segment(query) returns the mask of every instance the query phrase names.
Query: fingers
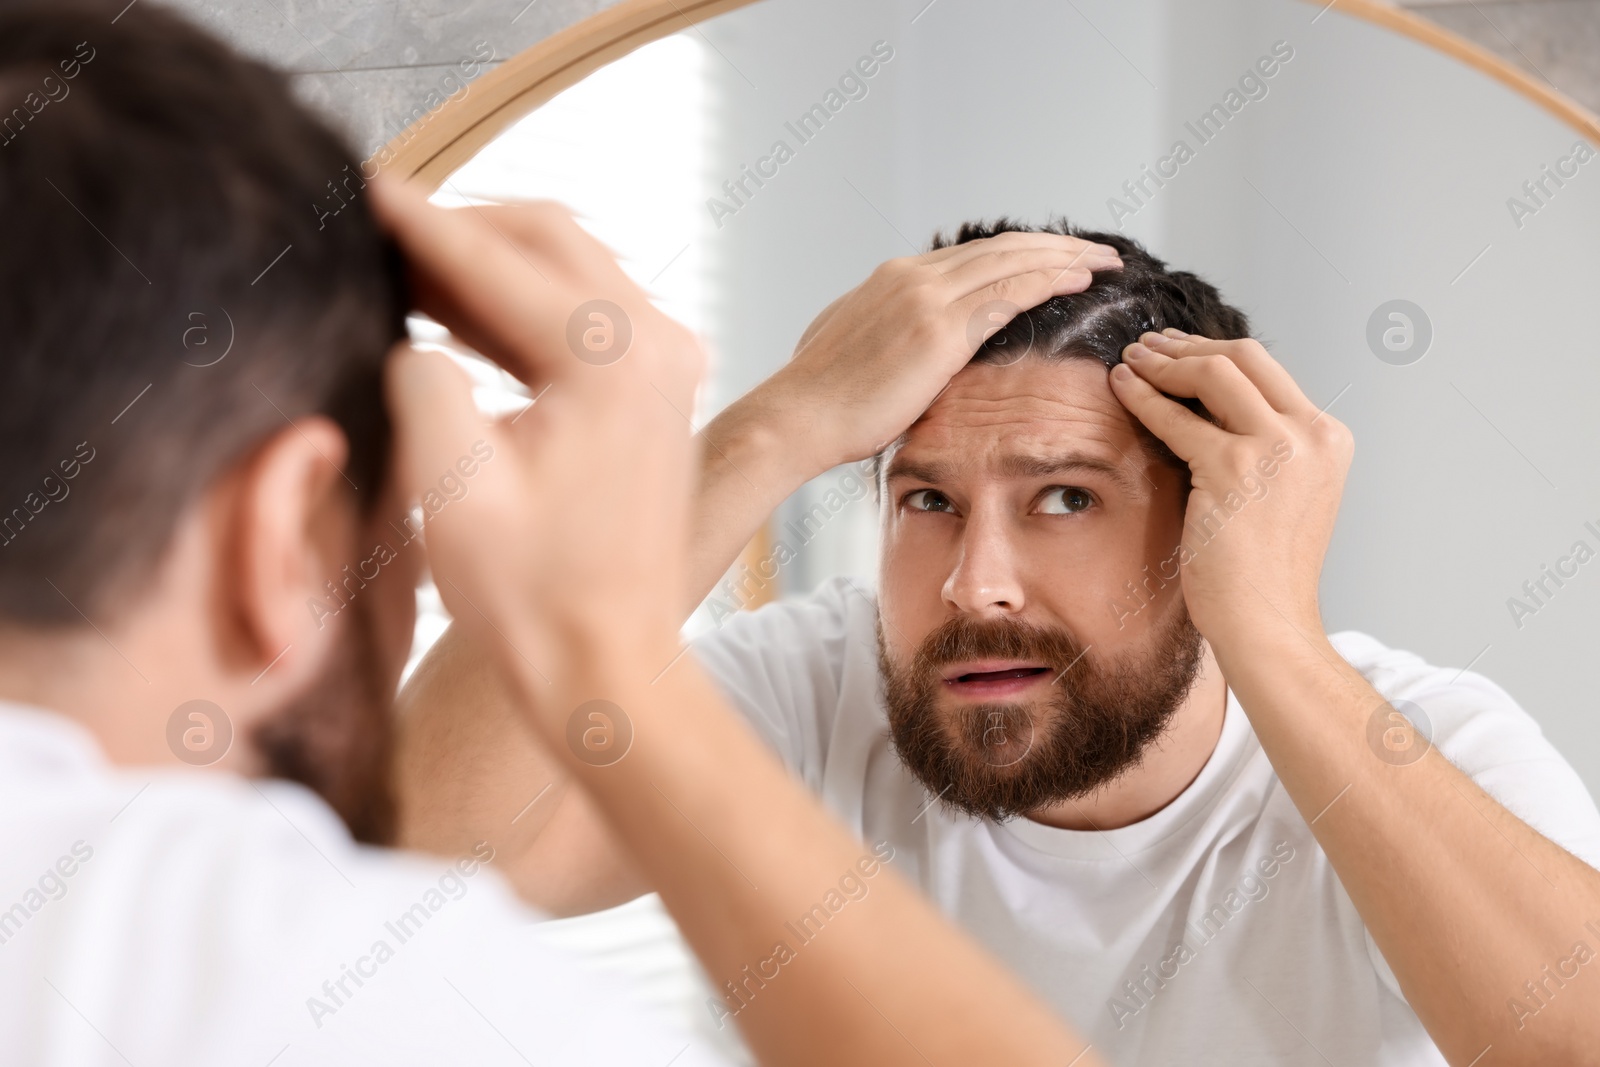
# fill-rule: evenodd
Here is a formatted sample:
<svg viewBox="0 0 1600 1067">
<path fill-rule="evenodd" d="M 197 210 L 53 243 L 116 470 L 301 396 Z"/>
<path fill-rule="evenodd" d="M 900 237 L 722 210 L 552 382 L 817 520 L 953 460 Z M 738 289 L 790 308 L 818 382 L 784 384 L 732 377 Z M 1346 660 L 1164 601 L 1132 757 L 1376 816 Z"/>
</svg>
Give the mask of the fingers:
<svg viewBox="0 0 1600 1067">
<path fill-rule="evenodd" d="M 1028 231 L 1008 231 L 991 237 L 978 239 L 928 253 L 926 259 L 938 263 L 941 273 L 948 274 L 953 270 L 974 260 L 1013 252 L 1050 251 L 1064 257 L 1063 263 L 1090 269 L 1108 269 L 1121 266 L 1120 255 L 1114 247 L 1076 237 Z"/>
<path fill-rule="evenodd" d="M 1024 310 L 1054 295 L 1083 291 L 1092 281 L 1093 271 L 1112 268 L 1088 265 L 1076 256 L 1054 250 L 1033 249 L 986 255 L 964 263 L 948 272 L 946 283 L 951 300 L 957 301 L 980 295 L 988 299 L 1005 299 Z"/>
<path fill-rule="evenodd" d="M 968 340 L 975 345 L 993 335 L 1024 309 L 1035 307 L 1052 297 L 1083 291 L 1092 283 L 1092 274 L 1086 271 L 1065 272 L 1054 268 L 1046 268 L 1021 275 L 1004 278 L 952 305 L 956 318 L 962 323 L 968 324 Z M 1026 352 L 1018 352 L 1015 357 L 1020 358 Z M 982 314 L 981 327 L 976 317 Z"/>
<path fill-rule="evenodd" d="M 575 363 L 566 350 L 565 329 L 569 317 L 584 298 L 568 282 L 568 275 L 546 262 L 543 268 L 474 211 L 448 210 L 429 205 L 419 191 L 395 182 L 380 179 L 371 183 L 375 210 L 399 243 L 417 283 L 424 311 L 527 383 L 571 375 Z"/>
<path fill-rule="evenodd" d="M 1286 369 L 1274 359 L 1260 343 L 1252 339 L 1228 340 L 1219 341 L 1169 328 L 1161 334 L 1150 334 L 1140 338 L 1156 351 L 1175 357 L 1194 355 L 1219 354 L 1231 359 L 1257 388 L 1270 405 L 1281 413 L 1300 416 L 1315 413 L 1316 409 Z"/>
<path fill-rule="evenodd" d="M 987 244 L 963 258 L 940 264 L 940 270 L 953 298 L 963 298 L 1012 278 L 1043 271 L 1054 277 L 1073 277 L 1079 284 L 1064 291 L 1075 292 L 1087 287 L 1093 271 L 1121 268 L 1121 259 L 1107 246 L 1093 245 L 1074 238 L 1058 238 L 1056 242 L 1012 242 Z M 1054 294 L 1051 286 L 1045 286 L 1040 301 Z M 1014 298 L 1009 298 L 1024 308 L 1032 306 Z M 1038 237 L 1047 235 L 1028 234 L 1019 236 Z M 986 241 L 1000 242 L 998 237 Z"/>
<path fill-rule="evenodd" d="M 1124 361 L 1140 376 L 1162 392 L 1174 396 L 1198 398 L 1229 432 L 1261 436 L 1273 432 L 1282 417 L 1266 400 L 1258 389 L 1235 362 L 1218 353 L 1196 354 L 1176 358 L 1156 351 L 1141 341 L 1124 348 Z M 1143 337 L 1153 340 L 1157 335 L 1147 333 Z"/>
<path fill-rule="evenodd" d="M 1111 387 L 1120 402 L 1153 434 L 1163 442 L 1181 461 L 1192 465 L 1197 457 L 1226 437 L 1226 433 L 1162 393 L 1124 363 L 1112 369 L 1110 377 Z"/>
</svg>

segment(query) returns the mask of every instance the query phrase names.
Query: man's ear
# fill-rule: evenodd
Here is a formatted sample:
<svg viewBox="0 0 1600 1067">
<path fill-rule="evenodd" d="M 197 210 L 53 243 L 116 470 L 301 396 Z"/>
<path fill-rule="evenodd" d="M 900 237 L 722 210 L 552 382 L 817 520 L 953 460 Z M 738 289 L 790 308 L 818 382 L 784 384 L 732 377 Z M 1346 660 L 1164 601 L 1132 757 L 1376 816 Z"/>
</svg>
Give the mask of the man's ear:
<svg viewBox="0 0 1600 1067">
<path fill-rule="evenodd" d="M 271 666 L 278 686 L 306 681 L 323 660 L 330 643 L 322 639 L 336 632 L 330 618 L 340 603 L 324 595 L 324 584 L 335 576 L 354 542 L 357 509 L 356 492 L 343 473 L 349 445 L 343 432 L 330 418 L 314 416 L 299 420 L 268 439 L 236 473 L 230 504 L 229 550 L 223 558 L 221 585 L 243 657 L 258 670 Z"/>
</svg>

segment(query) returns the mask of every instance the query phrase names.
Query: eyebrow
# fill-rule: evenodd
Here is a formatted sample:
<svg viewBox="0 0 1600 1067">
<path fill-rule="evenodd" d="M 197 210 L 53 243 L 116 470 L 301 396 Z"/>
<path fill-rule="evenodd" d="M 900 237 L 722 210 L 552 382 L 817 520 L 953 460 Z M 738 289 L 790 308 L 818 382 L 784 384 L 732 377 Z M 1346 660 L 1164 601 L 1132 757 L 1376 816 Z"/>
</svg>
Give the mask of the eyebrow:
<svg viewBox="0 0 1600 1067">
<path fill-rule="evenodd" d="M 1135 481 L 1124 467 L 1091 454 L 1075 451 L 1051 456 L 1043 456 L 1014 453 L 1003 455 L 998 462 L 998 473 L 1003 476 L 1018 478 L 1043 478 L 1071 472 L 1092 472 L 1106 477 L 1125 490 L 1132 490 Z M 952 480 L 955 475 L 955 465 L 943 462 L 916 462 L 904 460 L 898 454 L 890 463 L 884 480 L 908 479 L 936 485 Z"/>
</svg>

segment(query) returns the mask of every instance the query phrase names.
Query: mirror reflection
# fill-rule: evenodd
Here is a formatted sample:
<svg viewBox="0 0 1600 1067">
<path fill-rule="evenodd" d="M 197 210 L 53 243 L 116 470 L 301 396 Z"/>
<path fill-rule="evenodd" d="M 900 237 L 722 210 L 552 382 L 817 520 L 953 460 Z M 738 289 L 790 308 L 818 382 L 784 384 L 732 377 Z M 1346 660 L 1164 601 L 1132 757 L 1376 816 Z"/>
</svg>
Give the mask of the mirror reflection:
<svg viewBox="0 0 1600 1067">
<path fill-rule="evenodd" d="M 1587 1064 L 1600 1051 L 1600 732 L 1588 712 L 1600 545 L 1593 345 L 1581 323 L 1596 288 L 1600 118 L 1440 25 L 1375 0 L 1003 0 L 574 0 L 570 3 L 225 5 L 207 0 L 14 0 L 0 9 L 0 596 L 0 1063 L 53 1065 L 434 1063 L 804 1067 Z M 1581 58 L 1599 0 L 1470 6 L 1481 19 L 1571 28 L 1549 54 Z"/>
</svg>

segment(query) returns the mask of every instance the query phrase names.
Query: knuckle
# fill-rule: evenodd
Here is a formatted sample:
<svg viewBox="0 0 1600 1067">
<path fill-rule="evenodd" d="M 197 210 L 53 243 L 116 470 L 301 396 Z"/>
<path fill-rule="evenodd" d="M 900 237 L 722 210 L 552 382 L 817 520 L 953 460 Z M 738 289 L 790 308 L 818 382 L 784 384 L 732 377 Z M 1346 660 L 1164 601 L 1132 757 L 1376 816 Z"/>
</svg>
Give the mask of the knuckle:
<svg viewBox="0 0 1600 1067">
<path fill-rule="evenodd" d="M 943 286 L 930 271 L 918 276 L 917 280 L 905 289 L 905 298 L 910 307 L 910 312 L 919 319 L 934 313 L 946 303 Z"/>
<path fill-rule="evenodd" d="M 990 287 L 992 295 L 989 300 L 998 300 L 1014 305 L 1023 282 L 1016 276 L 1008 276 L 998 280 Z"/>
<path fill-rule="evenodd" d="M 1353 453 L 1355 440 L 1353 433 L 1348 426 L 1337 420 L 1325 417 L 1326 426 L 1322 431 L 1325 441 L 1341 455 L 1349 455 Z"/>
<path fill-rule="evenodd" d="M 1014 257 L 1020 253 L 1037 250 L 1056 239 L 1055 235 L 1049 235 L 1028 231 L 1008 231 L 988 239 L 990 247 L 995 254 L 1006 257 Z"/>
<path fill-rule="evenodd" d="M 920 261 L 915 257 L 897 257 L 882 262 L 872 271 L 873 276 L 882 280 L 889 281 L 903 278 L 913 271 L 920 265 Z"/>
<path fill-rule="evenodd" d="M 1255 446 L 1251 443 L 1241 441 L 1227 447 L 1224 454 L 1226 467 L 1235 477 L 1242 477 L 1254 467 L 1256 459 Z"/>
</svg>

